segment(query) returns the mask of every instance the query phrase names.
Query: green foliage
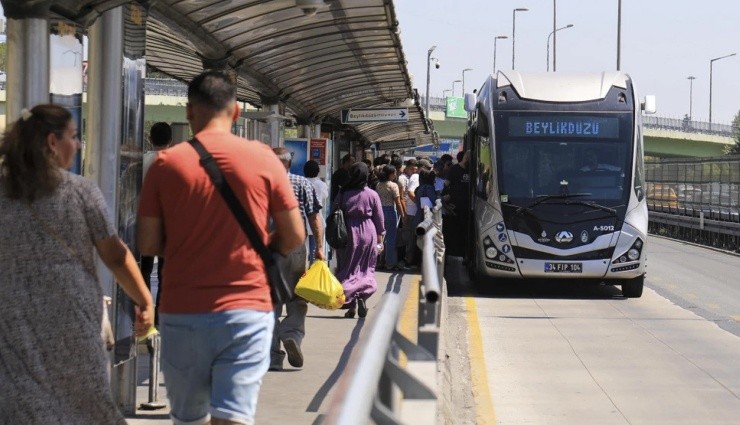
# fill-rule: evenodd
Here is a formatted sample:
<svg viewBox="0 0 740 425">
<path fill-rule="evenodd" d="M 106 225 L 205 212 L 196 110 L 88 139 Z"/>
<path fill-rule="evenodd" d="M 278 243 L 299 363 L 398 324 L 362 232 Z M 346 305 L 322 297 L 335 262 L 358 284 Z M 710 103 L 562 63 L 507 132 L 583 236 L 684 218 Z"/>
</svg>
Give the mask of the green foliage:
<svg viewBox="0 0 740 425">
<path fill-rule="evenodd" d="M 732 148 L 729 149 L 728 154 L 735 155 L 740 155 L 740 110 L 734 118 L 732 124 L 734 132 L 735 144 Z"/>
<path fill-rule="evenodd" d="M 4 43 L 0 43 L 0 71 L 6 72 L 7 70 L 7 43 L 2 42 Z"/>
</svg>

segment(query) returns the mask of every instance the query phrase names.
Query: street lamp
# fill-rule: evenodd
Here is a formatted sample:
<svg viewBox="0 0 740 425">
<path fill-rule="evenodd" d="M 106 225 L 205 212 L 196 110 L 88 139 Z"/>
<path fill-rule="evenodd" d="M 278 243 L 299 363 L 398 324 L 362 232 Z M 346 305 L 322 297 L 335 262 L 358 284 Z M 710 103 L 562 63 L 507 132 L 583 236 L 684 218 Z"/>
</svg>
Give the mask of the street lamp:
<svg viewBox="0 0 740 425">
<path fill-rule="evenodd" d="M 693 100 L 692 102 L 693 96 L 693 80 L 697 78 L 693 76 L 688 76 L 687 79 L 690 80 L 690 106 L 689 117 L 689 121 L 691 121 L 693 116 L 692 113 L 692 106 Z"/>
<path fill-rule="evenodd" d="M 622 12 L 622 0 L 618 0 L 618 12 L 617 35 L 617 71 L 621 70 L 620 69 L 621 63 L 621 20 Z"/>
<path fill-rule="evenodd" d="M 494 38 L 494 42 L 493 61 L 493 72 L 495 75 L 496 71 L 496 44 L 498 39 L 508 39 L 508 36 L 504 35 L 499 35 Z"/>
<path fill-rule="evenodd" d="M 426 94 L 425 111 L 427 120 L 429 117 L 429 101 L 430 75 L 431 53 L 435 50 L 437 46 L 433 45 L 428 51 L 427 63 Z"/>
<path fill-rule="evenodd" d="M 466 96 L 465 95 L 465 72 L 473 70 L 472 68 L 466 68 L 462 70 L 462 97 Z"/>
<path fill-rule="evenodd" d="M 455 94 L 455 83 L 459 83 L 462 81 L 460 80 L 454 80 L 452 83 L 452 94 L 453 98 Z"/>
<path fill-rule="evenodd" d="M 550 48 L 549 50 L 550 44 L 550 37 L 556 34 L 556 32 L 564 29 L 571 28 L 575 25 L 569 23 L 568 25 L 560 28 L 558 28 L 553 31 L 548 35 L 547 44 L 547 70 L 549 73 L 549 67 L 550 61 L 549 56 Z M 553 72 L 557 71 L 556 70 L 556 59 L 555 38 L 553 38 Z"/>
<path fill-rule="evenodd" d="M 513 17 L 512 22 L 513 20 L 512 31 L 512 70 L 516 69 L 515 68 L 515 28 L 516 16 L 516 12 L 524 12 L 530 10 L 526 8 L 517 8 L 513 10 Z"/>
<path fill-rule="evenodd" d="M 709 102 L 709 122 L 711 125 L 712 119 L 712 82 L 713 62 L 715 61 L 730 57 L 736 55 L 736 53 L 731 54 L 716 58 L 710 60 L 710 79 Z"/>
</svg>

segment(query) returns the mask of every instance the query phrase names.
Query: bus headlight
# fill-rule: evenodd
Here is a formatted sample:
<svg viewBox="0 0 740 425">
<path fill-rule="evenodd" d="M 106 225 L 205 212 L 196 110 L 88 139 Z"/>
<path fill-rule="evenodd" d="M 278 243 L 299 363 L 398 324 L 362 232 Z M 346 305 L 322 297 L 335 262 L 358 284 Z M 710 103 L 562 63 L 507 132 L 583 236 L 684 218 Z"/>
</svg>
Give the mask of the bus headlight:
<svg viewBox="0 0 740 425">
<path fill-rule="evenodd" d="M 633 248 L 629 250 L 627 254 L 628 258 L 632 261 L 639 259 L 640 255 L 640 251 L 634 248 Z"/>
<path fill-rule="evenodd" d="M 485 249 L 485 256 L 489 259 L 495 259 L 498 252 L 497 251 L 495 247 L 491 246 Z"/>
</svg>

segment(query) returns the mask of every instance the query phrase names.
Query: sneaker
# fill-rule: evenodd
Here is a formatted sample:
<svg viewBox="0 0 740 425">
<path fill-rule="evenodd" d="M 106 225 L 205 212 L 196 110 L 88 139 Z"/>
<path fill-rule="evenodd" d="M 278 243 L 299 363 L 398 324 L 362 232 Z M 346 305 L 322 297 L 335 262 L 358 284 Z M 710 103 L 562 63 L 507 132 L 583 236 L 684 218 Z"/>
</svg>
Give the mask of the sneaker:
<svg viewBox="0 0 740 425">
<path fill-rule="evenodd" d="M 283 370 L 283 366 L 282 362 L 278 363 L 272 363 L 271 361 L 270 367 L 269 365 L 268 371 L 281 371 Z"/>
<path fill-rule="evenodd" d="M 303 366 L 304 360 L 300 347 L 295 339 L 290 338 L 286 338 L 283 342 L 284 347 L 287 353 L 288 362 L 291 366 L 299 368 Z"/>
<path fill-rule="evenodd" d="M 365 318 L 367 314 L 368 309 L 367 308 L 365 299 L 359 298 L 357 300 L 358 308 L 357 306 L 357 311 L 359 318 Z"/>
</svg>

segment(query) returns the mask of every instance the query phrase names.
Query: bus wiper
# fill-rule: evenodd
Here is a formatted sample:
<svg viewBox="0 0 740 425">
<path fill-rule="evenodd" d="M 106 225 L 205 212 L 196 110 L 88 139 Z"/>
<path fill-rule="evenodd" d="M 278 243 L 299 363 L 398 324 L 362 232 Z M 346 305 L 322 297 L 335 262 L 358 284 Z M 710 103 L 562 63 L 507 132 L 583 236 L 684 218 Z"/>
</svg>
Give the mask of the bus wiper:
<svg viewBox="0 0 740 425">
<path fill-rule="evenodd" d="M 607 212 L 616 217 L 618 217 L 617 211 L 613 208 L 608 207 L 588 201 L 569 201 L 565 204 L 572 205 L 582 205 L 590 207 L 594 209 L 598 209 Z"/>
<path fill-rule="evenodd" d="M 540 195 L 537 200 L 530 204 L 526 206 L 521 206 L 515 211 L 515 215 L 519 215 L 523 212 L 531 212 L 531 209 L 540 204 L 551 199 L 565 199 L 569 198 L 578 197 L 590 196 L 592 193 L 578 193 L 570 194 L 564 193 L 566 194 L 548 195 Z"/>
</svg>

